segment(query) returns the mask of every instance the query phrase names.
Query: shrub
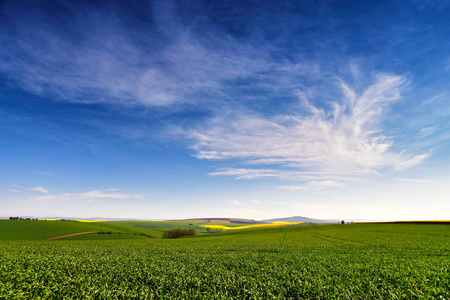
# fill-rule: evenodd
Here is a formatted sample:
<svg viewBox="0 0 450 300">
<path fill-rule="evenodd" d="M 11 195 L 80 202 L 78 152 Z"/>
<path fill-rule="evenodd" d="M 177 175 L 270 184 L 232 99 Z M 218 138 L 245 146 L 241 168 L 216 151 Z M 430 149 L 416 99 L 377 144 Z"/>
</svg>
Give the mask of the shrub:
<svg viewBox="0 0 450 300">
<path fill-rule="evenodd" d="M 164 232 L 163 237 L 163 239 L 169 239 L 178 238 L 184 236 L 192 236 L 196 234 L 196 231 L 193 229 L 185 229 L 178 228 L 168 231 Z"/>
</svg>

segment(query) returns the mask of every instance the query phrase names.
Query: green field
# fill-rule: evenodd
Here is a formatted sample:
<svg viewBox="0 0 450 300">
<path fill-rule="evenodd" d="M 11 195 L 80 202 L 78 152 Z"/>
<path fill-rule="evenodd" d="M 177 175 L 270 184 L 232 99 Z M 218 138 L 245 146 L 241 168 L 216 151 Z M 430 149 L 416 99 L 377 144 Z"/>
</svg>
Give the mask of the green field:
<svg viewBox="0 0 450 300">
<path fill-rule="evenodd" d="M 105 222 L 100 223 L 115 225 L 128 226 L 139 228 L 153 229 L 166 230 L 170 230 L 176 228 L 190 229 L 194 229 L 199 232 L 206 232 L 206 228 L 199 226 L 196 222 L 180 221 L 109 221 Z"/>
<path fill-rule="evenodd" d="M 326 299 L 450 299 L 450 225 L 366 224 L 299 226 L 208 234 L 172 240 L 160 240 L 125 234 L 80 236 L 68 239 L 48 241 L 35 241 L 13 240 L 12 234 L 4 234 L 6 220 L 2 221 L 0 229 L 2 239 L 0 246 L 0 299 L 52 299 L 56 298 L 97 299 Z M 36 229 L 33 236 L 45 236 Z M 116 224 L 86 223 L 102 225 L 121 226 Z M 25 230 L 33 229 L 30 224 Z"/>
<path fill-rule="evenodd" d="M 41 240 L 75 233 L 95 231 L 108 231 L 126 233 L 147 233 L 147 230 L 137 227 L 125 226 L 121 226 L 118 224 L 102 222 L 90 222 L 92 223 L 69 221 L 55 221 L 33 220 L 16 220 L 12 221 L 8 220 L 0 220 L 0 241 L 13 240 Z"/>
<path fill-rule="evenodd" d="M 65 238 L 56 240 L 56 241 L 60 241 L 85 240 L 96 240 L 100 241 L 109 240 L 120 240 L 141 239 L 147 239 L 149 238 L 141 235 L 129 234 L 124 233 L 126 234 L 91 234 L 75 236 Z"/>
<path fill-rule="evenodd" d="M 214 222 L 203 220 L 192 220 L 170 221 L 137 221 L 132 220 L 128 221 L 110 221 L 102 222 L 100 223 L 115 225 L 128 226 L 140 228 L 163 230 L 169 230 L 177 228 L 189 229 L 193 229 L 200 233 L 207 233 L 207 228 L 201 225 L 224 225 L 228 227 L 239 227 L 247 225 L 256 224 L 268 224 L 260 222 L 245 223 L 223 222 Z M 162 232 L 158 233 L 152 232 L 154 233 L 150 235 L 158 236 L 158 237 L 162 236 Z M 246 230 L 253 230 L 253 228 L 250 228 Z"/>
</svg>

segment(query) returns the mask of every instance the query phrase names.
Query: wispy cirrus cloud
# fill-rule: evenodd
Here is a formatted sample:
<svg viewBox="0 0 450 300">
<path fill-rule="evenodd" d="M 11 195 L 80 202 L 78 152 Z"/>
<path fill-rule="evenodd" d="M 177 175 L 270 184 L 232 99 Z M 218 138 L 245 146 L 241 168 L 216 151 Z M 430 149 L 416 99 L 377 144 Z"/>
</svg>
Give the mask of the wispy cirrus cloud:
<svg viewBox="0 0 450 300">
<path fill-rule="evenodd" d="M 17 185 L 13 186 L 17 189 L 10 189 L 10 191 L 15 192 L 30 191 L 35 192 L 39 192 L 47 194 L 50 192 L 48 190 L 40 186 L 35 186 L 37 187 L 31 188 L 24 187 Z"/>
<path fill-rule="evenodd" d="M 40 186 L 38 186 L 36 187 L 28 190 L 33 191 L 35 191 L 48 194 L 49 192 L 48 190 Z"/>
<path fill-rule="evenodd" d="M 195 156 L 200 159 L 233 160 L 243 161 L 245 165 L 272 165 L 272 169 L 250 168 L 231 168 L 211 173 L 212 176 L 223 175 L 234 176 L 240 179 L 262 178 L 273 177 L 305 180 L 312 179 L 311 185 L 335 182 L 331 178 L 340 177 L 347 180 L 377 173 L 381 168 L 390 167 L 402 170 L 418 164 L 432 154 L 430 152 L 414 153 L 409 154 L 406 149 L 397 153 L 391 149 L 395 141 L 382 133 L 382 121 L 389 105 L 399 100 L 402 88 L 407 84 L 406 77 L 380 74 L 374 82 L 359 93 L 343 82 L 339 82 L 344 98 L 330 99 L 329 110 L 312 104 L 308 93 L 299 93 L 301 109 L 290 114 L 265 117 L 252 113 L 231 112 L 214 117 L 204 128 L 191 131 L 190 136 L 195 142 L 193 148 L 196 152 Z"/>
<path fill-rule="evenodd" d="M 383 133 L 382 121 L 390 105 L 399 100 L 402 89 L 408 84 L 404 76 L 381 74 L 370 84 L 356 88 L 341 80 L 338 84 L 343 97 L 333 91 L 319 93 L 314 85 L 325 91 L 334 84 L 329 80 L 350 64 L 350 73 L 357 78 L 361 72 L 357 65 L 350 63 L 352 57 L 341 58 L 341 47 L 331 48 L 339 33 L 330 31 L 330 36 L 324 39 L 320 34 L 313 41 L 315 45 L 307 51 L 303 46 L 313 35 L 303 35 L 313 22 L 327 28 L 329 20 L 321 9 L 313 9 L 317 17 L 313 20 L 299 18 L 286 9 L 274 16 L 277 39 L 266 39 L 254 32 L 245 32 L 245 38 L 228 31 L 209 19 L 207 13 L 200 17 L 196 14 L 189 16 L 180 14 L 178 4 L 170 1 L 155 1 L 143 10 L 153 22 L 134 20 L 136 27 L 131 28 L 125 14 L 113 5 L 101 10 L 92 6 L 75 7 L 64 3 L 64 14 L 56 15 L 39 4 L 22 7 L 11 2 L 6 4 L 2 16 L 9 22 L 7 27 L 0 26 L 0 57 L 0 72 L 7 74 L 11 81 L 29 92 L 68 102 L 95 103 L 120 106 L 175 107 L 182 111 L 188 103 L 216 116 L 205 123 L 199 116 L 173 121 L 177 124 L 193 121 L 201 127 L 190 131 L 189 136 L 194 143 L 197 158 L 212 160 L 236 160 L 242 164 L 237 167 L 220 169 L 209 174 L 213 176 L 233 176 L 238 179 L 275 178 L 298 180 L 315 183 L 334 182 L 338 184 L 373 174 L 388 166 L 400 171 L 418 164 L 431 155 L 430 151 L 411 151 Z M 149 130 L 122 126 L 110 129 L 114 134 L 131 139 L 148 140 Z M 423 139 L 434 136 L 441 126 L 427 124 L 422 126 L 418 137 Z M 295 89 L 301 106 L 292 105 Z M 443 93 L 427 101 L 435 102 L 447 95 Z M 299 41 L 289 40 L 295 33 Z"/>
<path fill-rule="evenodd" d="M 137 194 L 132 194 L 118 193 L 119 189 L 109 189 L 107 190 L 95 190 L 82 193 L 71 193 L 55 194 L 51 195 L 34 197 L 27 200 L 29 202 L 45 203 L 60 202 L 70 201 L 77 202 L 94 202 L 95 200 L 106 199 L 121 199 L 142 198 L 142 196 Z"/>
<path fill-rule="evenodd" d="M 395 181 L 405 182 L 420 183 L 438 183 L 438 181 L 426 179 L 408 178 L 396 178 Z"/>
<path fill-rule="evenodd" d="M 295 86 L 292 76 L 313 76 L 317 67 L 313 64 L 273 60 L 269 47 L 244 42 L 212 26 L 206 31 L 195 27 L 195 20 L 181 20 L 177 14 L 177 7 L 169 1 L 155 1 L 146 8 L 154 21 L 153 25 L 143 23 L 140 29 L 128 28 L 126 17 L 112 6 L 107 11 L 87 6 L 84 11 L 64 3 L 66 15 L 56 16 L 37 4 L 19 8 L 11 3 L 5 5 L 3 16 L 9 23 L 8 29 L 0 26 L 0 43 L 5 46 L 0 48 L 0 72 L 6 73 L 20 87 L 32 93 L 51 97 L 60 101 L 80 103 L 99 103 L 126 107 L 136 105 L 151 106 L 168 106 L 176 104 L 220 103 L 225 98 L 229 101 L 234 97 L 237 89 L 241 90 L 240 98 L 252 97 L 248 90 L 252 84 L 248 83 L 241 89 L 235 83 L 251 78 L 261 91 L 274 93 Z"/>
<path fill-rule="evenodd" d="M 235 200 L 231 200 L 233 201 L 228 201 L 229 204 L 238 206 L 242 206 L 247 207 L 245 206 L 250 206 L 249 204 L 241 202 L 242 201 Z"/>
<path fill-rule="evenodd" d="M 303 190 L 316 190 L 318 191 L 329 188 L 334 188 L 343 186 L 343 184 L 344 183 L 333 180 L 323 180 L 319 181 L 309 181 L 302 185 L 296 185 L 280 186 L 277 188 L 284 190 L 294 191 Z"/>
<path fill-rule="evenodd" d="M 246 169 L 240 168 L 242 169 L 228 169 L 209 173 L 210 176 L 233 176 L 237 179 L 247 179 L 264 178 L 279 177 L 281 173 L 277 170 L 263 169 Z M 212 156 L 208 156 L 206 157 L 201 157 L 204 158 L 209 158 L 213 159 L 216 158 Z"/>
<path fill-rule="evenodd" d="M 421 129 L 418 136 L 420 137 L 418 138 L 423 138 L 431 135 L 434 134 L 438 126 L 428 126 L 430 127 L 425 127 Z"/>
</svg>

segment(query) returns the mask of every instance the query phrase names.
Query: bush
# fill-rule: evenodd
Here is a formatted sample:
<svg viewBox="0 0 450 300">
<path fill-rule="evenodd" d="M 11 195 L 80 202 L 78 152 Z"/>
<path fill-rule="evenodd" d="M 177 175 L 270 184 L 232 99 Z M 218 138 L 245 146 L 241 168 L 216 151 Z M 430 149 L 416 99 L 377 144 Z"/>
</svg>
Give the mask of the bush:
<svg viewBox="0 0 450 300">
<path fill-rule="evenodd" d="M 168 231 L 164 232 L 163 237 L 163 239 L 169 239 L 178 238 L 184 236 L 194 236 L 196 233 L 197 232 L 193 229 L 185 229 L 178 228 Z"/>
</svg>

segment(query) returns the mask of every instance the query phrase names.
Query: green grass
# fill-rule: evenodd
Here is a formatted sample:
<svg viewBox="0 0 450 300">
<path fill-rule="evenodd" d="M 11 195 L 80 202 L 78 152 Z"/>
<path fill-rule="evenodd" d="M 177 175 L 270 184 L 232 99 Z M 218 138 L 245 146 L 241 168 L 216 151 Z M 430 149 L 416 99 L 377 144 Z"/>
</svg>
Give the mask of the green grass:
<svg viewBox="0 0 450 300">
<path fill-rule="evenodd" d="M 62 239 L 55 240 L 55 242 L 66 241 L 68 240 L 79 241 L 96 240 L 100 241 L 111 240 L 125 240 L 144 239 L 148 239 L 148 237 L 132 234 L 124 234 L 126 233 L 120 234 L 115 233 L 113 234 L 89 234 L 70 237 Z"/>
<path fill-rule="evenodd" d="M 157 237 L 162 238 L 164 232 L 159 230 L 146 229 L 145 233 L 154 237 Z"/>
<path fill-rule="evenodd" d="M 165 230 L 169 230 L 177 228 L 188 229 L 194 229 L 199 232 L 206 232 L 206 228 L 199 226 L 194 223 L 189 222 L 185 221 L 108 221 L 101 223 L 108 224 L 112 224 L 117 225 L 134 227 L 141 228 L 154 229 Z"/>
<path fill-rule="evenodd" d="M 124 240 L 113 239 L 114 235 L 98 240 L 14 241 L 3 241 L 0 245 L 0 299 L 43 299 L 66 298 L 89 299 L 323 299 L 450 299 L 450 225 L 409 225 L 355 224 L 351 225 L 302 226 L 230 232 L 169 240 L 159 240 L 147 238 Z"/>
<path fill-rule="evenodd" d="M 242 223 L 224 222 L 198 222 L 197 224 L 198 226 L 205 225 L 223 225 L 229 227 L 240 227 L 250 225 L 261 224 L 265 224 L 263 223 L 256 223 L 258 222 L 252 223 Z"/>
<path fill-rule="evenodd" d="M 8 220 L 0 220 L 0 241 L 11 240 L 39 240 L 71 234 L 83 232 L 96 231 L 108 231 L 128 233 L 144 233 L 147 231 L 142 228 L 123 226 L 116 224 L 109 224 L 101 222 L 92 222 L 88 223 L 84 222 L 62 221 L 27 220 L 16 220 L 12 221 Z"/>
</svg>

